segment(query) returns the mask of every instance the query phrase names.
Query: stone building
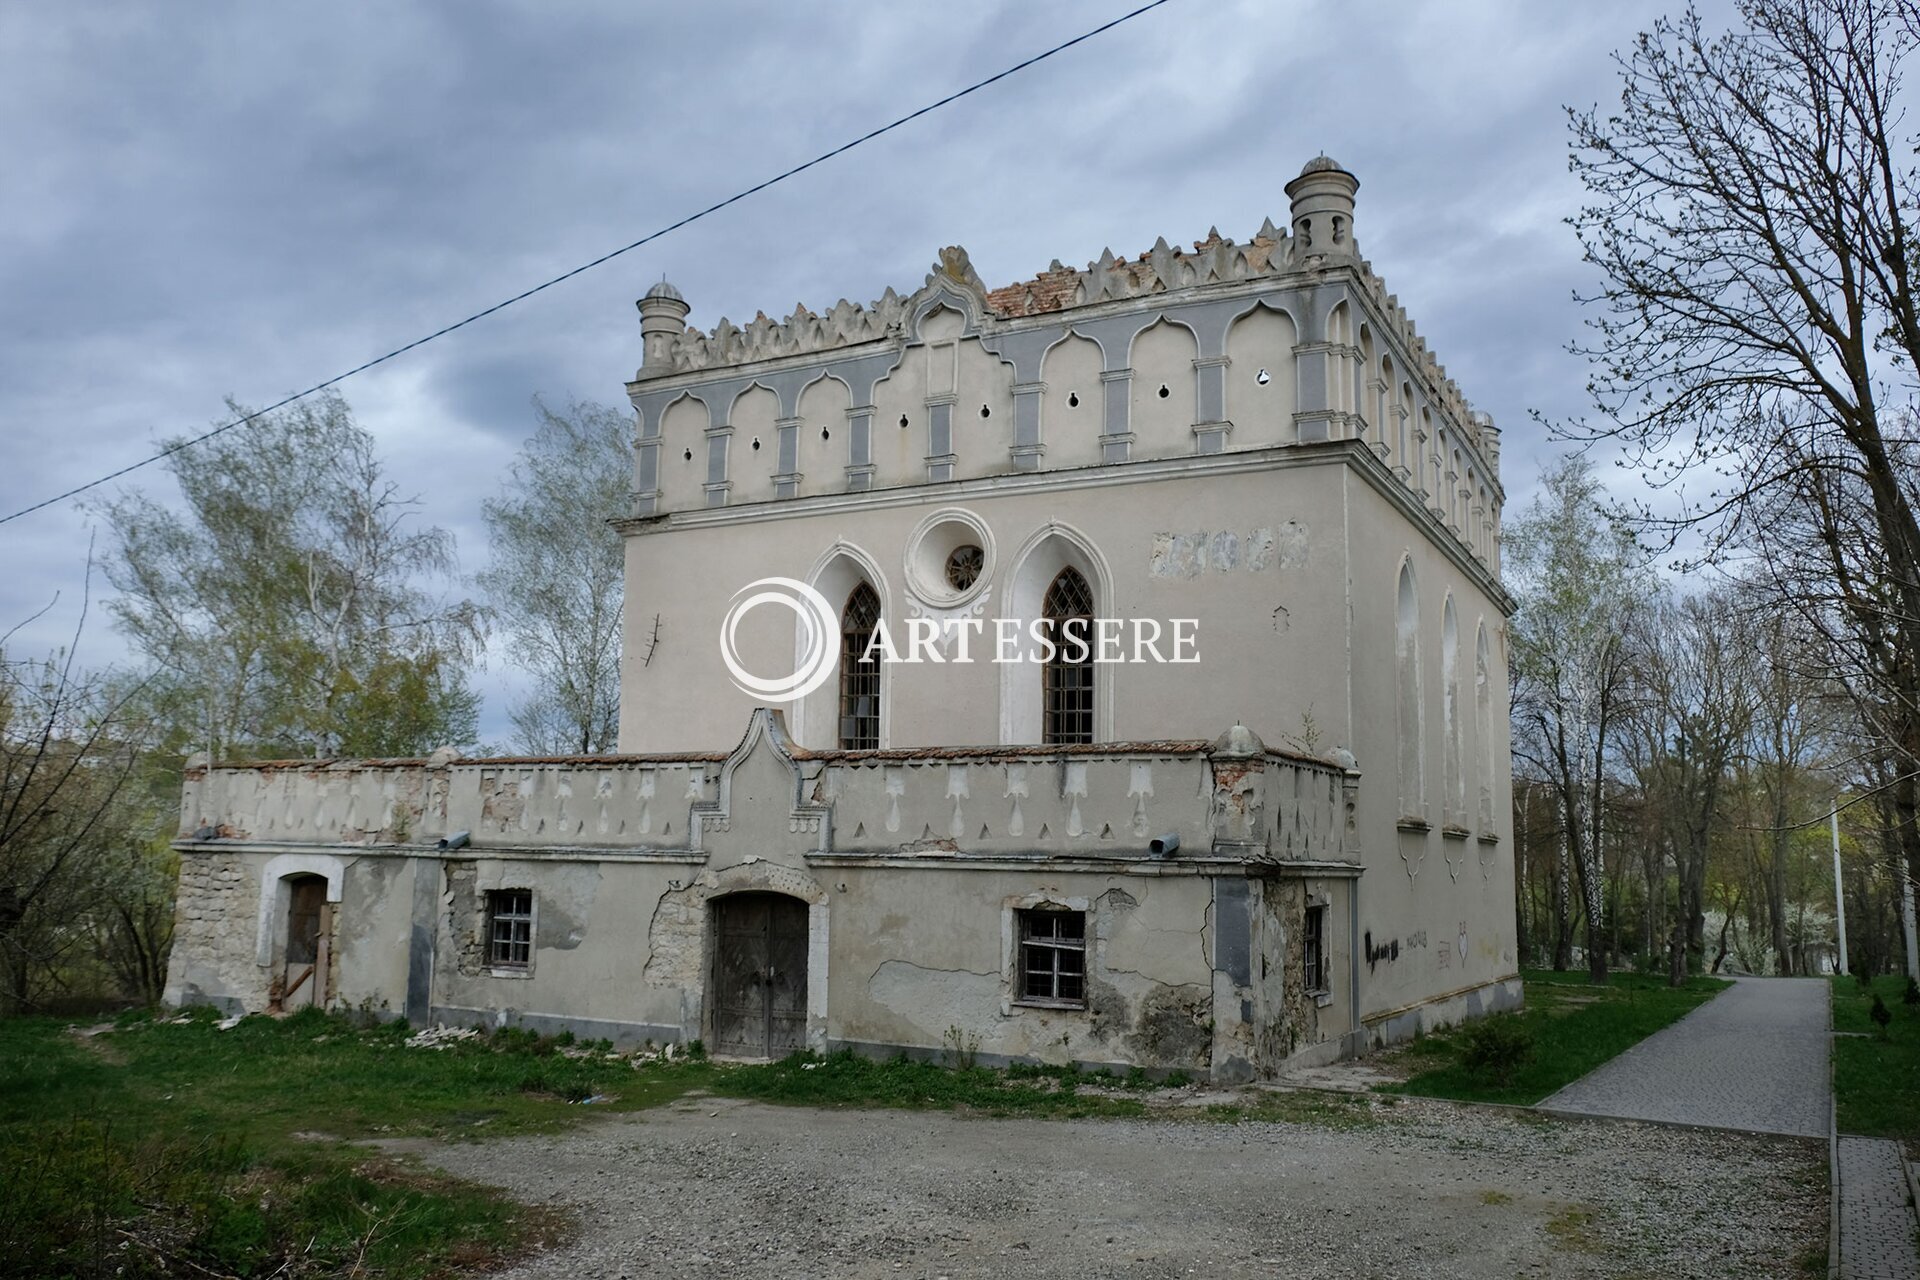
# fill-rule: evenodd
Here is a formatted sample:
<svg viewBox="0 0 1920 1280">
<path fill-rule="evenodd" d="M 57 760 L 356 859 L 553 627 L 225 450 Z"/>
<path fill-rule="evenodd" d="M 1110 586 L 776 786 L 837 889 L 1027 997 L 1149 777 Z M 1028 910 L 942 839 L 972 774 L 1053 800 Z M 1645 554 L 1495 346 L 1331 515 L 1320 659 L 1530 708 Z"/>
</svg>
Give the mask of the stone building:
<svg viewBox="0 0 1920 1280">
<path fill-rule="evenodd" d="M 643 365 L 627 388 L 637 419 L 632 510 L 615 514 L 629 551 L 620 756 L 589 758 L 269 762 L 190 768 L 183 802 L 181 918 L 169 982 L 174 998 L 249 1009 L 319 1000 L 442 1021 L 510 1023 L 766 1056 L 807 1048 L 1065 1061 L 1244 1078 L 1336 1056 L 1517 1002 L 1496 429 L 1450 381 L 1354 243 L 1355 178 L 1320 156 L 1289 184 L 1290 226 L 1090 263 L 989 290 L 957 248 L 909 296 L 688 329 L 689 303 L 664 282 L 640 300 Z"/>
</svg>

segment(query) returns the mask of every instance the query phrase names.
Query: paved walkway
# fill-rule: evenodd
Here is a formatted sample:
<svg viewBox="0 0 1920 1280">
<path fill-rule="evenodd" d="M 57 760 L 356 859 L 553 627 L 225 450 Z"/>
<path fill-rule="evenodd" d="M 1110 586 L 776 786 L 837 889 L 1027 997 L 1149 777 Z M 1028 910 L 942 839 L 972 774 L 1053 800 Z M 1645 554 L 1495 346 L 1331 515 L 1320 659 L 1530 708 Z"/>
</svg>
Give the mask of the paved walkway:
<svg viewBox="0 0 1920 1280">
<path fill-rule="evenodd" d="M 1830 1127 L 1828 983 L 1821 979 L 1743 978 L 1711 1001 L 1538 1104 L 1548 1110 L 1826 1138 Z"/>
<path fill-rule="evenodd" d="M 1915 1223 L 1899 1143 L 1888 1140 L 1841 1136 L 1838 1140 L 1839 1280 L 1920 1280 L 1920 1254 L 1916 1254 Z"/>
<path fill-rule="evenodd" d="M 1542 1110 L 1827 1138 L 1831 1126 L 1829 985 L 1821 979 L 1744 978 L 1696 1010 L 1538 1104 Z M 1920 1254 L 1916 1254 L 1916 1221 L 1899 1144 L 1878 1139 L 1839 1137 L 1836 1176 L 1839 1280 L 1920 1280 Z"/>
</svg>

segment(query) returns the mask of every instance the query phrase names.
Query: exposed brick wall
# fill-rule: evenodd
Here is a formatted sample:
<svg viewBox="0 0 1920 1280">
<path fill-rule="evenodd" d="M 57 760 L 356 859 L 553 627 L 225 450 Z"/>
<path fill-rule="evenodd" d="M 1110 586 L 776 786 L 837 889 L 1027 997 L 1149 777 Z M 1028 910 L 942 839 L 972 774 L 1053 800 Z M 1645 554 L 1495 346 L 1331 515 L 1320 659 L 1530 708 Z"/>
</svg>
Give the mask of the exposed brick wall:
<svg viewBox="0 0 1920 1280">
<path fill-rule="evenodd" d="M 486 972 L 486 895 L 477 891 L 477 863 L 469 860 L 445 862 L 445 872 L 448 889 L 445 901 L 447 909 L 446 924 L 447 936 L 452 946 L 456 972 L 463 977 L 476 977 Z"/>
</svg>

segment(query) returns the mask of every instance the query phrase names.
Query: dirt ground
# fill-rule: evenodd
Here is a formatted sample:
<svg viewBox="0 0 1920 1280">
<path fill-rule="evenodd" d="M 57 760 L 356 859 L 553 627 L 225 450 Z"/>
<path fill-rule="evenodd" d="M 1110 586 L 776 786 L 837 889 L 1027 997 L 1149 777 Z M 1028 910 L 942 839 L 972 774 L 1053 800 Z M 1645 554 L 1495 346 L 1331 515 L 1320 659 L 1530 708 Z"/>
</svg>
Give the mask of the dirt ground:
<svg viewBox="0 0 1920 1280">
<path fill-rule="evenodd" d="M 523 1201 L 568 1208 L 577 1223 L 572 1236 L 503 1274 L 516 1280 L 638 1280 L 642 1277 L 1317 1277 L 1791 1277 L 1825 1272 L 1827 1191 L 1822 1144 L 1629 1124 L 1564 1121 L 1415 1100 L 1375 1104 L 1372 1123 L 1357 1128 L 1195 1119 L 1040 1121 L 892 1111 L 820 1111 L 693 1097 L 657 1111 L 605 1118 L 566 1134 L 405 1148 L 458 1175 L 506 1187 Z"/>
</svg>

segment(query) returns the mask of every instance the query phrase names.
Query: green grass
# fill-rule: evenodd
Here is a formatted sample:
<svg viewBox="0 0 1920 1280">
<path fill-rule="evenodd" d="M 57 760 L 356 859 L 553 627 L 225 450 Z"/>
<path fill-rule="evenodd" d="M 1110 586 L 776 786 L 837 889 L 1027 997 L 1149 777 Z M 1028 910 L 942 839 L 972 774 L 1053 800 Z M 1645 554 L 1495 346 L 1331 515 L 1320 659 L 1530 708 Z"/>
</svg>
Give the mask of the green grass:
<svg viewBox="0 0 1920 1280">
<path fill-rule="evenodd" d="M 1376 1100 L 1363 1096 L 1307 1090 L 1254 1091 L 1241 1095 L 1235 1102 L 1190 1106 L 1152 1106 L 1140 1095 L 1164 1084 L 1184 1084 L 1182 1073 L 1158 1082 L 1137 1069 L 1125 1076 L 1080 1072 L 1070 1067 L 1019 1065 L 1001 1071 L 976 1067 L 954 1068 L 899 1058 L 882 1061 L 841 1053 L 824 1058 L 801 1054 L 780 1063 L 730 1070 L 713 1078 L 711 1092 L 775 1103 L 824 1107 L 892 1107 L 1048 1118 L 1143 1117 L 1235 1123 L 1246 1121 L 1294 1123 L 1341 1129 L 1361 1128 L 1376 1123 Z"/>
<path fill-rule="evenodd" d="M 429 1049 L 407 1047 L 405 1024 L 367 1027 L 309 1010 L 285 1019 L 249 1018 L 222 1032 L 205 1011 L 184 1022 L 130 1015 L 105 1034 L 86 1036 L 51 1018 L 0 1021 L 0 1277 L 377 1276 L 422 1280 L 495 1266 L 564 1224 L 560 1217 L 368 1147 L 359 1139 L 412 1137 L 458 1140 L 555 1129 L 597 1114 L 650 1108 L 691 1094 L 732 1096 L 788 1105 L 933 1109 L 1042 1118 L 1163 1115 L 1207 1121 L 1278 1120 L 1342 1127 L 1371 1123 L 1372 1102 L 1305 1095 L 1256 1096 L 1230 1107 L 1149 1107 L 1147 1093 L 1161 1084 L 1138 1070 L 1123 1076 L 1035 1066 L 995 1070 L 839 1054 L 749 1066 L 611 1053 L 606 1046 L 508 1031 Z"/>
<path fill-rule="evenodd" d="M 1112 1096 L 1111 1090 L 1148 1088 L 1148 1081 L 1090 1076 L 1068 1068 L 1018 1067 L 1004 1071 L 978 1067 L 952 1068 L 904 1059 L 876 1060 L 842 1052 L 824 1058 L 803 1054 L 766 1065 L 726 1068 L 713 1073 L 705 1086 L 713 1093 L 787 1105 L 957 1110 L 992 1115 L 1021 1115 L 1054 1118 L 1144 1115 L 1147 1107 L 1139 1097 Z M 1083 1085 L 1106 1086 L 1097 1092 L 1082 1092 Z"/>
<path fill-rule="evenodd" d="M 1906 1005 L 1901 998 L 1906 984 L 1905 977 L 1885 975 L 1875 978 L 1871 990 L 1861 987 L 1855 978 L 1835 976 L 1832 980 L 1832 1013 L 1835 1032 L 1866 1033 L 1862 1035 L 1836 1035 L 1833 1044 L 1833 1078 L 1838 1127 L 1843 1133 L 1903 1140 L 1910 1153 L 1920 1153 L 1920 1006 Z M 1884 1034 L 1868 1017 L 1873 995 L 1879 994 L 1892 1016 Z"/>
<path fill-rule="evenodd" d="M 250 1019 L 222 1033 L 204 1016 L 185 1024 L 128 1018 L 114 1033 L 82 1039 L 51 1018 L 0 1021 L 0 1251 L 0 1276 L 45 1277 L 217 1275 L 250 1276 L 351 1274 L 428 1278 L 507 1257 L 551 1222 L 489 1190 L 458 1182 L 343 1140 L 377 1135 L 454 1135 L 551 1127 L 584 1110 L 565 1100 L 619 1087 L 621 1107 L 644 1106 L 683 1093 L 686 1082 L 637 1072 L 625 1062 L 568 1059 L 550 1043 L 508 1042 L 500 1053 L 470 1044 L 446 1052 L 406 1049 L 404 1028 L 358 1029 L 345 1020 L 310 1012 L 281 1021 Z"/>
<path fill-rule="evenodd" d="M 1462 1063 L 1461 1032 L 1455 1030 L 1425 1037 L 1401 1051 L 1401 1060 L 1419 1069 L 1411 1078 L 1382 1090 L 1425 1096 L 1528 1105 L 1536 1103 L 1684 1015 L 1730 983 L 1722 979 L 1695 976 L 1679 989 L 1669 988 L 1662 976 L 1615 973 L 1605 987 L 1587 985 L 1584 974 L 1529 969 L 1522 972 L 1526 988 L 1525 1009 L 1513 1016 L 1532 1039 L 1533 1056 L 1503 1083 Z"/>
</svg>

